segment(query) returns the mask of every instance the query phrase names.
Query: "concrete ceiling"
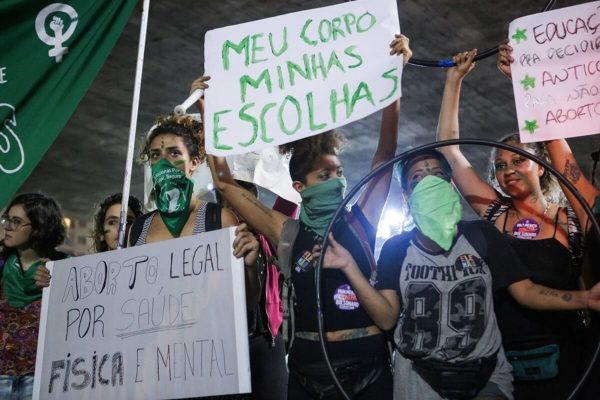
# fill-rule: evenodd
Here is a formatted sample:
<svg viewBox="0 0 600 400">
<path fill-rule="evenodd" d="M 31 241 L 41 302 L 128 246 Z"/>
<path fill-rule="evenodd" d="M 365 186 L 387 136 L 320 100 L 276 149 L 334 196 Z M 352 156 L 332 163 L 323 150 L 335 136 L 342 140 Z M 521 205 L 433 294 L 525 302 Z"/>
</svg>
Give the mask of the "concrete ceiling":
<svg viewBox="0 0 600 400">
<path fill-rule="evenodd" d="M 83 218 L 91 215 L 94 204 L 106 195 L 121 190 L 126 152 L 141 12 L 138 5 L 122 35 L 99 75 L 62 133 L 20 191 L 41 190 L 57 198 L 68 215 Z M 151 3 L 137 135 L 143 134 L 152 124 L 157 115 L 169 112 L 186 97 L 190 82 L 203 72 L 203 41 L 205 32 L 211 29 L 301 10 L 339 3 L 331 0 L 253 0 L 155 0 Z M 490 47 L 503 40 L 509 22 L 517 17 L 535 12 L 543 6 L 546 0 L 398 0 L 402 31 L 410 37 L 415 58 L 443 58 L 465 49 Z M 480 61 L 463 86 L 461 113 L 461 137 L 497 139 L 517 129 L 511 84 L 496 70 L 494 57 Z M 445 74 L 441 69 L 407 67 L 404 75 L 399 151 L 435 140 L 435 129 Z M 341 129 L 349 138 L 349 145 L 342 157 L 351 187 L 369 171 L 370 155 L 375 147 L 380 115 L 378 113 Z M 590 171 L 590 151 L 598 147 L 597 136 L 571 140 L 584 171 Z M 465 150 L 474 163 L 483 170 L 489 154 L 488 148 L 472 148 Z M 133 173 L 132 192 L 140 197 L 143 193 L 142 167 L 136 166 Z M 557 7 L 568 6 L 582 1 L 557 1 Z"/>
</svg>

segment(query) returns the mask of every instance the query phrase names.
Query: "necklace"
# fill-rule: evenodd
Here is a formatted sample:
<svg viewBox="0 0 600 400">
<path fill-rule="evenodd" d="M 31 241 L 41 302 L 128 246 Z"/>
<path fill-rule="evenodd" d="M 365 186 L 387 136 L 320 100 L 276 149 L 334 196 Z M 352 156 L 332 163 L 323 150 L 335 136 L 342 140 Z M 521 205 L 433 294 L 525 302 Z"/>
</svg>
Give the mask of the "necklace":
<svg viewBox="0 0 600 400">
<path fill-rule="evenodd" d="M 550 208 L 551 203 L 550 202 L 546 202 L 546 205 L 542 214 L 542 221 L 546 216 Z M 527 217 L 525 218 L 523 218 L 516 207 L 515 207 L 513 203 L 512 207 L 515 211 L 517 215 L 518 220 L 527 219 L 532 219 Z"/>
</svg>

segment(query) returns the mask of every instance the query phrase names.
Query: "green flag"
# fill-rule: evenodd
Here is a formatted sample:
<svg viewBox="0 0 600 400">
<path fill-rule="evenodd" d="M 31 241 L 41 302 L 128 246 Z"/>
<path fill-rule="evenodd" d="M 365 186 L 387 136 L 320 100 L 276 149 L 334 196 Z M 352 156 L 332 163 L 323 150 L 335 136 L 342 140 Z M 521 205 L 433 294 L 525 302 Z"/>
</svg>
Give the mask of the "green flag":
<svg viewBox="0 0 600 400">
<path fill-rule="evenodd" d="M 137 0 L 67 0 L 61 3 L 44 0 L 2 0 L 0 6 L 0 208 L 4 207 L 30 174 L 63 128 L 95 78 L 120 35 L 134 8 Z"/>
</svg>

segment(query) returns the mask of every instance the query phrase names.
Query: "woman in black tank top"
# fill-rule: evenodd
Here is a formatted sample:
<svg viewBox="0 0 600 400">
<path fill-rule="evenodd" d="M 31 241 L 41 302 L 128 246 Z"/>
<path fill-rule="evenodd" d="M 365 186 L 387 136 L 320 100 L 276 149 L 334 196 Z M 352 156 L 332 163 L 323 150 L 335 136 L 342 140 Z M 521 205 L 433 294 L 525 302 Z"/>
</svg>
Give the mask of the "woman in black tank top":
<svg viewBox="0 0 600 400">
<path fill-rule="evenodd" d="M 503 149 L 493 151 L 490 184 L 480 177 L 456 145 L 439 149 L 446 155 L 453 169 L 453 181 L 476 213 L 493 224 L 506 235 L 531 274 L 532 281 L 553 288 L 570 290 L 577 289 L 581 260 L 580 230 L 574 213 L 558 206 L 557 202 L 562 194 L 555 179 L 543 167 L 520 155 Z M 517 303 L 507 294 L 501 294 L 496 298 L 495 309 L 507 356 L 512 363 L 515 380 L 515 399 L 563 399 L 574 384 L 583 365 L 581 340 L 582 320 L 575 312 L 540 312 L 527 309 Z M 459 138 L 458 111 L 461 82 L 474 66 L 473 61 L 476 51 L 459 54 L 456 58 L 457 66 L 448 70 L 438 128 L 438 140 Z M 517 133 L 505 138 L 501 142 L 521 148 L 539 157 L 549 159 L 544 143 L 520 143 Z"/>
<path fill-rule="evenodd" d="M 285 234 L 294 223 L 289 217 L 265 207 L 251 194 L 234 183 L 225 159 L 221 157 L 208 157 L 217 189 L 243 219 L 275 245 L 281 256 L 281 247 L 289 248 L 291 263 L 291 281 L 296 288 L 294 306 L 299 318 L 288 360 L 289 371 L 288 400 L 328 398 L 333 400 L 340 398 L 323 361 L 316 330 L 316 313 L 314 280 L 309 275 L 314 273 L 313 245 L 320 242 L 326 227 L 342 199 L 345 186 L 344 170 L 337 156 L 340 145 L 340 135 L 331 131 L 280 146 L 281 152 L 291 154 L 289 167 L 294 189 L 303 197 L 299 228 L 291 241 Z M 361 308 L 347 280 L 338 272 L 334 274 L 324 273 L 325 309 L 329 310 L 325 334 L 331 361 L 344 372 L 343 383 L 353 398 L 359 400 L 392 398 L 392 380 L 383 333 Z M 391 168 L 388 173 L 370 182 L 351 213 L 372 237 L 388 194 L 391 177 Z M 393 158 L 397 144 L 398 117 L 400 100 L 384 108 L 378 146 L 371 165 L 373 169 Z M 397 34 L 391 45 L 393 54 L 403 54 L 405 64 L 411 56 L 407 38 Z M 364 255 L 359 242 L 355 242 L 351 248 Z M 346 318 L 338 317 L 342 310 L 346 311 Z"/>
<path fill-rule="evenodd" d="M 188 180 L 201 163 L 205 162 L 204 135 L 202 123 L 189 115 L 179 116 L 169 115 L 158 118 L 155 125 L 144 139 L 143 146 L 140 155 L 141 160 L 153 166 L 160 162 L 168 161 L 169 175 L 178 175 L 174 168 L 181 171 Z M 203 233 L 204 232 L 238 225 L 238 220 L 232 212 L 215 204 L 207 203 L 188 193 L 189 203 L 181 216 L 179 229 L 175 230 L 169 224 L 170 215 L 163 215 L 158 204 L 158 210 L 143 215 L 134 222 L 129 239 L 130 245 L 138 245 Z M 255 306 L 260 294 L 256 264 L 258 252 L 258 241 L 244 223 L 240 224 L 236 232 L 233 253 L 236 257 L 244 257 L 247 308 L 251 309 Z M 210 397 L 216 399 L 248 399 L 248 395 Z M 153 175 L 155 187 L 157 181 Z M 178 194 L 177 199 L 184 196 Z"/>
</svg>

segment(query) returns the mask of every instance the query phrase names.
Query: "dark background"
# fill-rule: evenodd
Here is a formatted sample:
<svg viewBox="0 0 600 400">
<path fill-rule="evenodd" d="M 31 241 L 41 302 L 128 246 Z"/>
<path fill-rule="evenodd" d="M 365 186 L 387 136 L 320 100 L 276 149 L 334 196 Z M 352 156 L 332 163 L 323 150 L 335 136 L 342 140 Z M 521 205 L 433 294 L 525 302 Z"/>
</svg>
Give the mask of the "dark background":
<svg viewBox="0 0 600 400">
<path fill-rule="evenodd" d="M 87 218 L 93 213 L 94 205 L 104 196 L 121 190 L 126 153 L 141 14 L 141 0 L 108 60 L 68 124 L 20 191 L 42 190 L 58 199 L 68 217 Z M 203 39 L 207 30 L 297 11 L 339 3 L 341 1 L 293 0 L 219 0 L 155 0 L 151 2 L 138 126 L 138 137 L 147 131 L 157 115 L 169 112 L 187 96 L 191 81 L 203 72 Z M 506 30 L 511 19 L 539 11 L 546 1 L 480 0 L 465 1 L 449 0 L 398 0 L 402 32 L 410 37 L 414 56 L 420 58 L 446 58 L 459 51 L 472 48 L 485 49 L 493 46 L 507 36 Z M 480 138 L 497 139 L 517 129 L 511 83 L 495 67 L 495 56 L 481 61 L 463 84 L 461 111 L 461 136 L 465 138 Z M 403 77 L 403 93 L 398 152 L 435 140 L 435 130 L 445 75 L 444 69 L 408 66 Z M 368 172 L 379 129 L 380 112 L 342 128 L 349 140 L 342 158 L 350 187 Z M 583 170 L 589 178 L 591 164 L 590 153 L 599 147 L 598 136 L 570 140 Z M 464 150 L 480 171 L 485 171 L 490 148 L 469 147 Z M 143 198 L 143 175 L 141 166 L 135 165 L 131 192 Z M 558 1 L 556 7 L 578 4 L 582 1 Z"/>
</svg>

